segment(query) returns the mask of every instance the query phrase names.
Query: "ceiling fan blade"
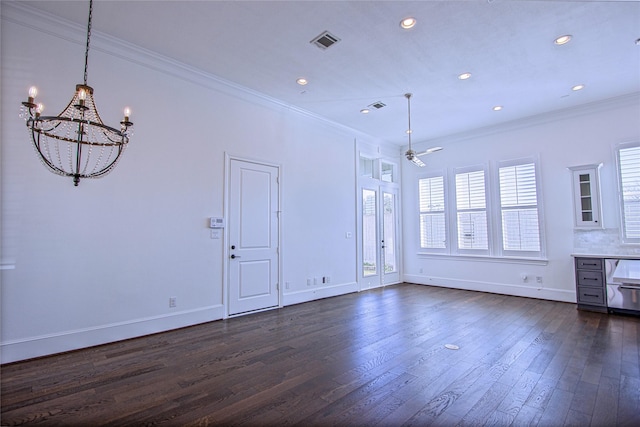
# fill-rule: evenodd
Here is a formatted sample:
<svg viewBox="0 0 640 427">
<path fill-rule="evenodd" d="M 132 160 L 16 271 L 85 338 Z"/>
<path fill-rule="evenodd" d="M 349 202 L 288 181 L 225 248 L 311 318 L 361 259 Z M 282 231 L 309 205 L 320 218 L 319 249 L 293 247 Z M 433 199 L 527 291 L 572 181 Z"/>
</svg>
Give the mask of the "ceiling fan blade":
<svg viewBox="0 0 640 427">
<path fill-rule="evenodd" d="M 420 160 L 417 156 L 413 156 L 410 160 L 411 162 L 420 167 L 422 167 L 426 166 L 424 162 Z"/>
<path fill-rule="evenodd" d="M 417 153 L 415 153 L 415 156 L 421 156 L 429 154 L 442 150 L 444 148 L 439 146 L 437 147 L 432 147 L 427 149 L 427 150 Z"/>
</svg>

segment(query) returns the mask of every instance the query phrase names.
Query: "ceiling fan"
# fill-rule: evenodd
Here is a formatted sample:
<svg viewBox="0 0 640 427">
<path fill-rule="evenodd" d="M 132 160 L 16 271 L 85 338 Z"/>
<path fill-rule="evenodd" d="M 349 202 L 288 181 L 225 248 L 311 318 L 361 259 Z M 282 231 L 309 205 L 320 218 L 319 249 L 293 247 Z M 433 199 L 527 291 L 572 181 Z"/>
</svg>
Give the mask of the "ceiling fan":
<svg viewBox="0 0 640 427">
<path fill-rule="evenodd" d="M 442 147 L 432 147 L 425 150 L 421 152 L 417 152 L 412 149 L 411 140 L 411 136 L 412 132 L 411 127 L 411 108 L 410 101 L 412 94 L 407 92 L 404 96 L 407 98 L 408 106 L 408 128 L 407 132 L 408 136 L 409 147 L 405 154 L 407 159 L 412 162 L 416 165 L 422 167 L 426 166 L 425 164 L 419 157 L 439 151 L 443 149 Z"/>
</svg>

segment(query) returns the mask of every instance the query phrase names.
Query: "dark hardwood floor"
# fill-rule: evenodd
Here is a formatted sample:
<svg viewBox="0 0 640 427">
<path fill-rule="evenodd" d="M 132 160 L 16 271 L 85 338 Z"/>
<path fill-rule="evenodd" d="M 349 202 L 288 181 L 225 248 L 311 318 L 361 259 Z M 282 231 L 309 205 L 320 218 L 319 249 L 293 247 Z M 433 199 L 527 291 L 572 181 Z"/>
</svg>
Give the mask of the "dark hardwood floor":
<svg viewBox="0 0 640 427">
<path fill-rule="evenodd" d="M 443 425 L 640 426 L 640 318 L 578 311 L 573 304 L 406 284 L 316 301 L 49 357 L 1 366 L 1 425 L 168 425 L 260 425 L 348 426 Z M 445 344 L 457 344 L 458 350 L 445 348 Z"/>
</svg>

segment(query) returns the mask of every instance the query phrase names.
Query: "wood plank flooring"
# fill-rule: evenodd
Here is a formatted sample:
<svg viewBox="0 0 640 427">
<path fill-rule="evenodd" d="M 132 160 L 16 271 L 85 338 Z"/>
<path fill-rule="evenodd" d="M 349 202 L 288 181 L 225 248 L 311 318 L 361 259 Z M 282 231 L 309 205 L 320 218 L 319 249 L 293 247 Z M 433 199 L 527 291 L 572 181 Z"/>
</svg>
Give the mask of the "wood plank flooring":
<svg viewBox="0 0 640 427">
<path fill-rule="evenodd" d="M 369 426 L 455 426 L 478 425 L 517 426 L 640 426 L 640 318 L 578 311 L 573 304 L 406 284 L 321 300 L 63 354 L 1 366 L 1 425 L 125 426 L 150 425 L 183 426 L 239 425 Z M 446 349 L 445 344 L 457 344 L 459 350 Z"/>
</svg>

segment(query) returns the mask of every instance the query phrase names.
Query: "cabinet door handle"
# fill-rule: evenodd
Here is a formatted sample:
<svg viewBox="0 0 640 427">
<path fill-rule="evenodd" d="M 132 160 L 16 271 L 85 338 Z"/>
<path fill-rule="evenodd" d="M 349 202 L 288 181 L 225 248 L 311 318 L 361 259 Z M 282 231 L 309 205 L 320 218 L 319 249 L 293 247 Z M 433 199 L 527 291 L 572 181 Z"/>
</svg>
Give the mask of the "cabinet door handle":
<svg viewBox="0 0 640 427">
<path fill-rule="evenodd" d="M 593 297 L 599 297 L 599 295 L 589 294 L 584 294 L 584 296 Z"/>
</svg>

